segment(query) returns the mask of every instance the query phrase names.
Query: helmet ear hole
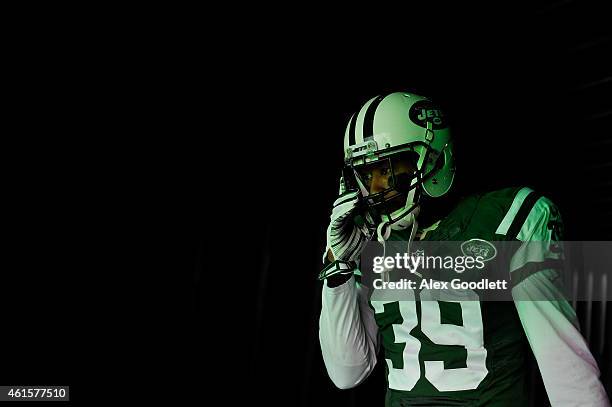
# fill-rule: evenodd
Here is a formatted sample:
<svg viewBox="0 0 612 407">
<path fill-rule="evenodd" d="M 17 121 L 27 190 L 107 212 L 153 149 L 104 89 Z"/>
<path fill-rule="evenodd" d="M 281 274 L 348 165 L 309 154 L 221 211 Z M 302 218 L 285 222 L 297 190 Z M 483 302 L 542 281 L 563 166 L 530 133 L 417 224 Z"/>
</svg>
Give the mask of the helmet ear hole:
<svg viewBox="0 0 612 407">
<path fill-rule="evenodd" d="M 423 189 L 428 196 L 436 198 L 442 196 L 448 192 L 454 180 L 454 161 L 451 149 L 447 150 L 446 149 L 441 152 L 441 155 L 431 168 L 432 174 L 423 182 Z"/>
<path fill-rule="evenodd" d="M 446 154 L 443 152 L 438 159 L 435 165 L 435 170 L 438 171 L 444 167 L 446 163 Z"/>
</svg>

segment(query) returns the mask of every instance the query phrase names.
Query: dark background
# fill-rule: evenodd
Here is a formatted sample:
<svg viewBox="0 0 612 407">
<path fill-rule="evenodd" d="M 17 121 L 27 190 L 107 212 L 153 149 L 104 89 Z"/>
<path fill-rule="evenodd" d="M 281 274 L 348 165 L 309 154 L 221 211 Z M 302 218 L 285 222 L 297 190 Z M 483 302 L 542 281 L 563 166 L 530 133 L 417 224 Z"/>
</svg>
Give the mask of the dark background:
<svg viewBox="0 0 612 407">
<path fill-rule="evenodd" d="M 1 302 L 5 324 L 0 384 L 70 384 L 73 400 L 116 400 L 121 397 L 207 402 L 219 396 L 229 405 L 262 402 L 290 405 L 381 405 L 385 393 L 382 368 L 355 390 L 336 390 L 325 372 L 317 339 L 321 284 L 316 279 L 342 158 L 342 138 L 349 116 L 372 96 L 402 89 L 434 97 L 452 118 L 457 157 L 456 195 L 522 184 L 541 191 L 560 206 L 569 240 L 611 240 L 612 164 L 609 154 L 612 125 L 610 38 L 603 4 L 592 0 L 484 5 L 354 7 L 333 12 L 329 8 L 241 6 L 231 10 L 109 10 L 73 19 L 75 10 L 59 10 L 64 19 L 52 19 L 46 10 L 29 10 L 7 36 L 8 85 L 16 88 L 6 109 L 7 131 L 4 148 L 5 258 Z M 597 356 L 608 391 L 612 388 L 611 348 L 608 344 Z M 612 311 L 608 303 L 608 323 L 591 330 L 605 329 L 609 344 Z M 541 388 L 534 400 L 546 398 Z M 584 322 L 586 307 L 578 310 Z"/>
</svg>

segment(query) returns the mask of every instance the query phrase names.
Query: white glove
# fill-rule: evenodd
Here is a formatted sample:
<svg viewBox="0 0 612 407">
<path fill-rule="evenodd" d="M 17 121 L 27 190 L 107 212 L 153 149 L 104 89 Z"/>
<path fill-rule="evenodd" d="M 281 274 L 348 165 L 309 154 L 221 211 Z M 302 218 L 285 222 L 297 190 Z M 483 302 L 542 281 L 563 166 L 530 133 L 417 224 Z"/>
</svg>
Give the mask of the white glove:
<svg viewBox="0 0 612 407">
<path fill-rule="evenodd" d="M 340 183 L 340 195 L 334 203 L 331 216 L 331 220 L 326 232 L 327 244 L 323 257 L 324 264 L 329 249 L 332 252 L 334 259 L 347 262 L 357 260 L 366 244 L 370 240 L 374 232 L 364 225 L 360 227 L 355 224 L 354 220 L 361 196 L 361 192 L 357 190 L 346 191 L 342 177 Z"/>
</svg>

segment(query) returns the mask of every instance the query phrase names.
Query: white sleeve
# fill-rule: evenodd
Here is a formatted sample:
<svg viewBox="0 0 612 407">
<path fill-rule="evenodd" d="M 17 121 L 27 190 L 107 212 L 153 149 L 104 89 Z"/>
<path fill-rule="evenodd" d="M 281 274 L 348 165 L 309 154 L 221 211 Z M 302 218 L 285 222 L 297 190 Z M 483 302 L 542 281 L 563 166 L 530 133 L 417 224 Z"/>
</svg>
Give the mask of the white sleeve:
<svg viewBox="0 0 612 407">
<path fill-rule="evenodd" d="M 550 401 L 552 406 L 610 406 L 610 402 L 603 386 L 599 379 L 599 370 L 586 342 L 579 331 L 579 324 L 574 310 L 562 294 L 560 270 L 543 268 L 523 279 L 513 287 L 512 293 L 520 320 L 538 365 Z M 551 202 L 542 197 L 533 208 L 519 235 L 519 240 L 553 243 L 555 237 L 550 221 L 561 223 L 558 212 Z M 541 249 L 550 245 L 539 246 L 538 250 L 532 250 L 539 245 L 528 246 L 525 242 L 512 259 L 511 271 L 515 272 L 528 261 L 533 264 L 558 255 L 558 250 L 550 251 Z"/>
<path fill-rule="evenodd" d="M 347 389 L 357 386 L 367 378 L 373 369 L 377 360 L 376 355 L 378 348 L 378 330 L 374 316 L 374 312 L 368 305 L 368 288 L 356 282 L 353 275 L 349 280 L 340 286 L 331 288 L 324 281 L 322 296 L 322 306 L 319 322 L 319 338 L 324 362 L 329 376 L 334 384 L 341 389 Z"/>
<path fill-rule="evenodd" d="M 538 365 L 552 406 L 610 406 L 609 400 L 599 378 L 599 370 L 586 342 L 579 331 L 576 315 L 570 304 L 565 300 L 558 300 L 560 293 L 552 281 L 556 276 L 556 270 L 543 270 L 528 277 L 513 288 L 513 295 L 518 295 L 521 299 L 515 303 L 521 322 Z M 541 301 L 548 296 L 552 301 Z"/>
</svg>

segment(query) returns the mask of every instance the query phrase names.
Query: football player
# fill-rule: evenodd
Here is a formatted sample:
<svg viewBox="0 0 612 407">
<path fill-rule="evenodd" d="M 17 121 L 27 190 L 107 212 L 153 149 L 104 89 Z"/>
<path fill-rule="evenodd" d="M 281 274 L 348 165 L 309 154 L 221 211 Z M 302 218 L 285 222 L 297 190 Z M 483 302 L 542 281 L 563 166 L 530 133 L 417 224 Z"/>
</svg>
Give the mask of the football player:
<svg viewBox="0 0 612 407">
<path fill-rule="evenodd" d="M 415 94 L 399 92 L 373 98 L 351 117 L 344 135 L 345 164 L 340 182 L 340 193 L 333 206 L 323 258 L 325 266 L 319 277 L 324 280 L 319 335 L 321 350 L 329 377 L 339 389 L 356 387 L 368 377 L 378 360 L 378 351 L 382 344 L 386 366 L 387 389 L 385 406 L 523 406 L 529 403 L 524 387 L 526 341 L 535 356 L 549 399 L 553 406 L 610 406 L 609 400 L 599 378 L 599 369 L 580 332 L 575 311 L 563 297 L 558 283 L 560 270 L 549 258 L 551 252 L 529 253 L 528 242 L 543 242 L 548 248 L 562 238 L 561 217 L 556 207 L 550 200 L 527 187 L 508 188 L 464 198 L 444 218 L 434 219 L 427 211 L 428 205 L 448 196 L 455 174 L 452 138 L 445 115 L 430 99 Z M 412 300 L 382 301 L 370 298 L 371 288 L 362 283 L 358 262 L 368 241 L 467 241 L 471 239 L 494 241 L 515 241 L 519 246 L 507 266 L 513 301 L 414 301 L 419 292 L 412 294 Z"/>
</svg>

